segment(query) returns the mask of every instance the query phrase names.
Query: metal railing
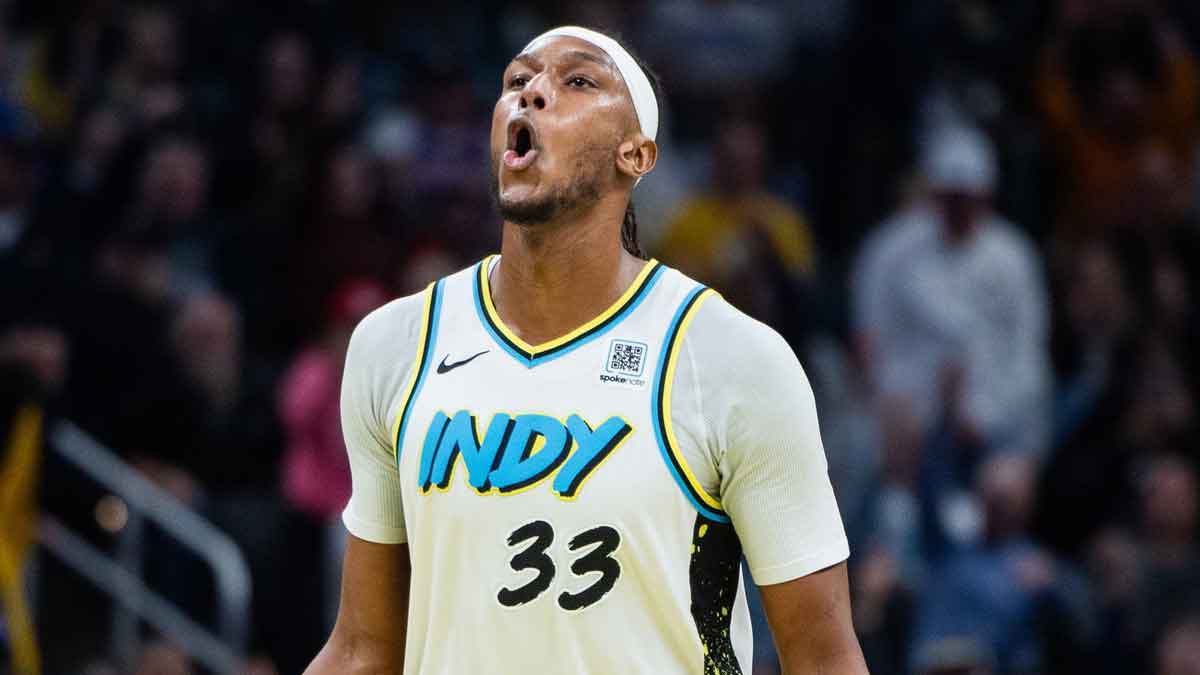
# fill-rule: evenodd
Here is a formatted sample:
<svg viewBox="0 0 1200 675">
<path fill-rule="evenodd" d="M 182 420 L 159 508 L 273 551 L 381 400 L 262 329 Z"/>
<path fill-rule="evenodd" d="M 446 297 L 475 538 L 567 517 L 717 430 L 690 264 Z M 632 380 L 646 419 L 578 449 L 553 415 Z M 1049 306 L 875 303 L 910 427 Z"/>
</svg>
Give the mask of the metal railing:
<svg viewBox="0 0 1200 675">
<path fill-rule="evenodd" d="M 115 600 L 112 633 L 112 654 L 128 668 L 137 650 L 137 620 L 147 621 L 209 669 L 222 673 L 236 672 L 243 663 L 249 621 L 251 581 L 248 567 L 239 548 L 226 534 L 141 475 L 112 452 L 70 422 L 60 420 L 51 430 L 48 440 L 53 451 L 125 501 L 129 516 L 119 536 L 116 558 L 100 550 L 47 514 L 40 521 L 39 534 L 42 546 Z M 140 577 L 146 521 L 152 522 L 204 561 L 214 574 L 217 607 L 216 633 L 205 628 L 148 587 Z"/>
</svg>

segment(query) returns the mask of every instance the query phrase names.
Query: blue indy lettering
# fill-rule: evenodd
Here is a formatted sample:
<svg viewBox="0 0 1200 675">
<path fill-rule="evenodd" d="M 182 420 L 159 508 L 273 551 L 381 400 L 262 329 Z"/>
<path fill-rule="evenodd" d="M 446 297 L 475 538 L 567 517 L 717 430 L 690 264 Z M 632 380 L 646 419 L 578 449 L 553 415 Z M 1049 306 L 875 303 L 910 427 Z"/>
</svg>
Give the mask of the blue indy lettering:
<svg viewBox="0 0 1200 675">
<path fill-rule="evenodd" d="M 460 459 L 467 472 L 466 483 L 478 494 L 513 494 L 537 484 L 556 472 L 551 489 L 560 499 L 574 499 L 587 480 L 633 430 L 622 417 L 613 416 L 594 429 L 578 414 L 569 415 L 565 423 L 549 415 L 495 413 L 489 422 L 485 434 L 480 438 L 477 418 L 468 411 L 460 410 L 451 417 L 443 412 L 437 412 L 429 425 L 421 449 L 418 479 L 420 492 L 427 495 L 434 487 L 443 491 L 450 489 L 455 467 Z"/>
</svg>

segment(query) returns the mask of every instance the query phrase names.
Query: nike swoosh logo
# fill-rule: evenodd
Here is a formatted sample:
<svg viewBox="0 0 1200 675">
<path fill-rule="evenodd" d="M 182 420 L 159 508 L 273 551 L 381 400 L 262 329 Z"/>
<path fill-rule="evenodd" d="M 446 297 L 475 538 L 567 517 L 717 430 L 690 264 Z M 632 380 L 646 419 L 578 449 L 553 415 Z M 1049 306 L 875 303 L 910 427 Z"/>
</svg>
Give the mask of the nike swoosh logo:
<svg viewBox="0 0 1200 675">
<path fill-rule="evenodd" d="M 484 350 L 467 358 L 447 365 L 448 354 L 444 357 L 441 363 L 437 366 L 436 371 L 439 374 L 443 374 L 461 366 L 465 365 L 482 355 L 488 353 L 489 350 Z"/>
</svg>

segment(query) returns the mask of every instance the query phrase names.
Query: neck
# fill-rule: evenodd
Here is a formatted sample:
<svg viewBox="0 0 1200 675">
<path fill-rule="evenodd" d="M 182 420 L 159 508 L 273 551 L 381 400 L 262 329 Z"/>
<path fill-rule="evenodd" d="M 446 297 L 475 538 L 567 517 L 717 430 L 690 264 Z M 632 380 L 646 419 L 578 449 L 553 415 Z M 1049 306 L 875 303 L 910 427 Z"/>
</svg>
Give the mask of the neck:
<svg viewBox="0 0 1200 675">
<path fill-rule="evenodd" d="M 492 273 L 490 284 L 493 303 L 503 322 L 524 341 L 536 345 L 564 335 L 602 313 L 631 285 L 645 263 L 622 249 L 620 234 L 626 198 L 619 194 L 614 198 L 604 198 L 586 213 L 574 215 L 570 222 L 527 226 L 504 222 L 500 262 Z"/>
</svg>

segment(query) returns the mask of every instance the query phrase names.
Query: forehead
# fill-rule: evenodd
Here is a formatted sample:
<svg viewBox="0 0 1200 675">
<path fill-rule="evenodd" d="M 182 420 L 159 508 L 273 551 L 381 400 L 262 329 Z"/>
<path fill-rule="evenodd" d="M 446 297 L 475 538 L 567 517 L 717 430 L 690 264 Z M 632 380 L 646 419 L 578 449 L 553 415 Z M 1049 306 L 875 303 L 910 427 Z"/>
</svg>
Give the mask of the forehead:
<svg viewBox="0 0 1200 675">
<path fill-rule="evenodd" d="M 570 36 L 550 36 L 536 39 L 514 57 L 513 62 L 537 61 L 543 63 L 551 63 L 571 61 L 579 61 L 592 62 L 602 66 L 619 78 L 620 74 L 610 56 L 601 48 L 585 40 Z"/>
</svg>

